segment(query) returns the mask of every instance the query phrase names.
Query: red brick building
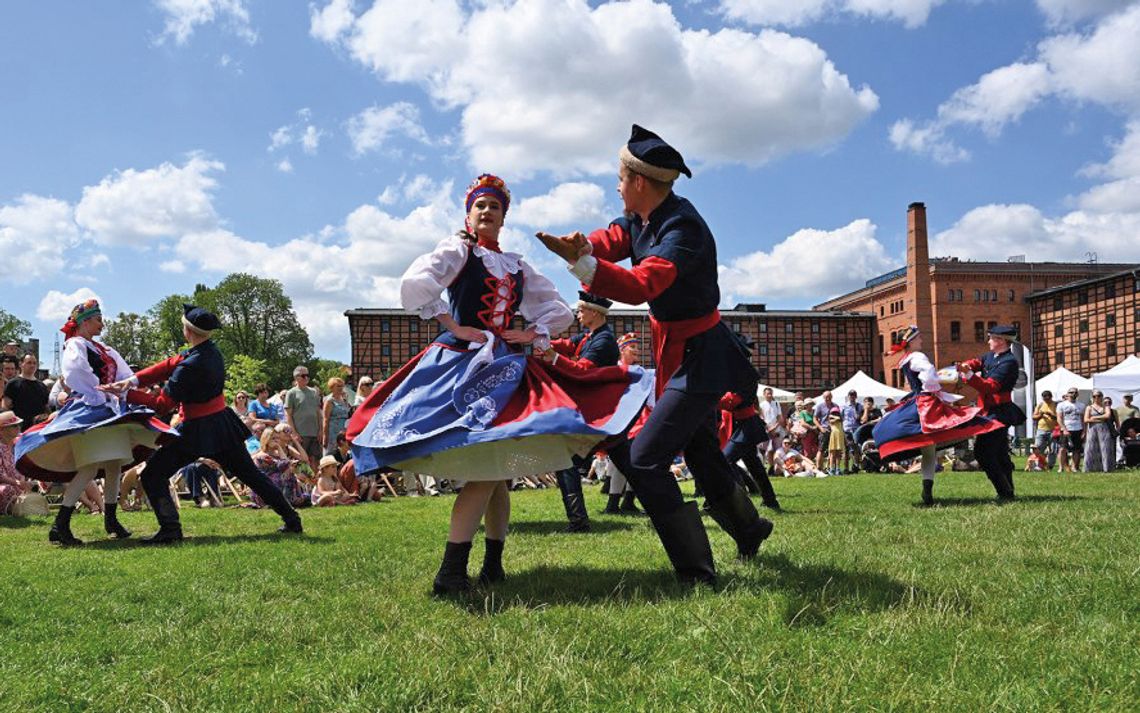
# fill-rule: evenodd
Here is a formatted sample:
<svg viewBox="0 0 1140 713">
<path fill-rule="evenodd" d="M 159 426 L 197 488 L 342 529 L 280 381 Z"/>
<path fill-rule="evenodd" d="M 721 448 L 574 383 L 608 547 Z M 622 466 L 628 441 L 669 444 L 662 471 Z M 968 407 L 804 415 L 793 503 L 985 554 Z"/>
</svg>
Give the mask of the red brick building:
<svg viewBox="0 0 1140 713">
<path fill-rule="evenodd" d="M 1115 366 L 1131 353 L 1140 354 L 1140 265 L 1130 269 L 1060 287 L 1038 291 L 1026 297 L 1031 316 L 1032 332 L 1028 339 L 1037 372 L 1043 375 L 1062 365 L 1086 378 Z"/>
<path fill-rule="evenodd" d="M 1031 323 L 1029 295 L 1078 281 L 1101 278 L 1136 266 L 1120 264 L 1026 262 L 1016 257 L 1007 262 L 983 262 L 963 261 L 956 258 L 928 258 L 926 212 L 923 203 L 912 203 L 908 209 L 908 266 L 869 280 L 864 288 L 829 300 L 816 306 L 816 310 L 842 310 L 872 312 L 876 319 L 874 378 L 894 386 L 902 386 L 902 378 L 894 367 L 897 358 L 886 354 L 896 335 L 911 324 L 917 324 L 924 330 L 926 351 L 936 365 L 943 366 L 977 356 L 986 350 L 986 332 L 989 326 L 1000 323 L 1014 325 L 1027 340 L 1026 329 Z M 1042 365 L 1038 363 L 1036 372 L 1043 375 Z"/>
</svg>

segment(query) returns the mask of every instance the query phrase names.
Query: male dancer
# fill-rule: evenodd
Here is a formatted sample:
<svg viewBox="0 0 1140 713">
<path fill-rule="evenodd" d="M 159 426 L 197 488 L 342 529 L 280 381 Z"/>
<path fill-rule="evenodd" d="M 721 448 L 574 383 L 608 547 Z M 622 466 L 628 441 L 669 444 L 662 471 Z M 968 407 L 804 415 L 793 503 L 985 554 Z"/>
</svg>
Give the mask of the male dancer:
<svg viewBox="0 0 1140 713">
<path fill-rule="evenodd" d="M 610 456 L 634 486 L 680 579 L 713 583 L 716 575 L 710 545 L 695 502 L 685 502 L 670 469 L 674 456 L 681 450 L 690 469 L 702 474 L 710 514 L 736 541 L 740 557 L 752 557 L 772 530 L 772 523 L 759 517 L 748 495 L 737 485 L 717 440 L 715 413 L 724 392 L 755 386 L 756 373 L 743 346 L 720 319 L 715 239 L 692 203 L 674 194 L 671 186 L 681 173 L 692 176 L 680 153 L 652 132 L 634 124 L 630 140 L 619 152 L 618 188 L 626 214 L 587 238 L 580 233 L 562 237 L 539 233 L 539 240 L 570 264 L 570 270 L 593 293 L 632 304 L 649 303 L 654 352 L 656 359 L 656 404 L 634 438 L 609 450 Z M 615 263 L 630 257 L 633 269 L 621 268 Z"/>
<path fill-rule="evenodd" d="M 170 495 L 169 480 L 177 470 L 201 457 L 207 457 L 219 463 L 230 474 L 245 483 L 282 517 L 284 523 L 279 532 L 302 533 L 301 519 L 279 490 L 254 464 L 244 443 L 251 433 L 233 411 L 226 406 L 223 390 L 225 378 L 224 358 L 211 338 L 213 331 L 222 326 L 216 316 L 202 308 L 185 304 L 183 319 L 183 335 L 190 348 L 168 359 L 138 372 L 132 378 L 102 387 L 106 391 L 122 391 L 132 386 L 143 387 L 166 381 L 158 397 L 138 388 L 128 391 L 128 403 L 142 403 L 162 414 L 179 406 L 182 416 L 180 427 L 181 438 L 161 448 L 148 459 L 141 480 L 160 527 L 157 533 L 140 541 L 146 544 L 166 544 L 183 540 L 178 510 Z"/>
<path fill-rule="evenodd" d="M 1025 413 L 1012 401 L 1011 394 L 1018 377 L 1019 365 L 1009 348 L 1017 339 L 1017 332 L 1011 325 L 996 325 L 988 331 L 988 344 L 991 350 L 979 359 L 972 359 L 957 366 L 964 380 L 979 393 L 978 405 L 986 415 L 1008 426 L 1018 426 L 1026 421 Z M 1009 454 L 1009 446 L 1007 428 L 978 435 L 975 439 L 975 457 L 995 488 L 998 502 L 1007 502 L 1015 499 L 1013 477 L 1014 466 Z"/>
<path fill-rule="evenodd" d="M 758 447 L 769 442 L 769 435 L 758 411 L 758 400 L 754 389 L 747 393 L 728 392 L 721 398 L 722 423 L 731 434 L 723 448 L 724 455 L 736 471 L 740 480 L 750 491 L 759 493 L 765 506 L 774 511 L 781 509 L 770 480 L 758 453 Z M 743 461 L 747 471 L 740 471 L 736 461 Z"/>
<path fill-rule="evenodd" d="M 575 316 L 584 331 L 572 338 L 553 340 L 545 355 L 552 362 L 574 370 L 585 370 L 600 367 L 617 365 L 619 358 L 619 350 L 616 338 L 606 319 L 612 301 L 581 290 Z M 567 532 L 586 532 L 590 530 L 589 518 L 585 505 L 581 482 L 583 469 L 580 462 L 573 467 L 557 471 L 557 479 L 568 520 Z"/>
</svg>

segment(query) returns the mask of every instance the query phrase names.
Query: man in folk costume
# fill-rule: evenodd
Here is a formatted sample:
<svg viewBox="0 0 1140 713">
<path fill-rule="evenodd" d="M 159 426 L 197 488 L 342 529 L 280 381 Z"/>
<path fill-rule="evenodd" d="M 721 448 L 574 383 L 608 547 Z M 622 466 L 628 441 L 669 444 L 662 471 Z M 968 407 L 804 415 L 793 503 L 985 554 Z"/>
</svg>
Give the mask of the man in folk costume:
<svg viewBox="0 0 1140 713">
<path fill-rule="evenodd" d="M 139 389 L 129 389 L 127 396 L 128 402 L 144 404 L 160 412 L 168 412 L 178 408 L 182 417 L 179 429 L 182 438 L 161 448 L 148 461 L 141 480 L 160 527 L 158 532 L 142 541 L 148 544 L 164 544 L 180 541 L 183 537 L 177 508 L 170 495 L 169 480 L 178 470 L 201 457 L 208 457 L 246 484 L 284 520 L 281 532 L 302 533 L 301 519 L 279 490 L 254 464 L 244 443 L 251 433 L 233 410 L 227 407 L 224 393 L 225 367 L 223 356 L 211 338 L 213 331 L 222 327 L 217 317 L 204 309 L 186 304 L 183 309 L 183 335 L 190 347 L 174 356 L 140 371 L 130 378 L 102 388 L 111 392 L 166 382 L 158 396 Z"/>
<path fill-rule="evenodd" d="M 988 331 L 988 344 L 991 350 L 978 359 L 972 359 L 957 366 L 962 379 L 978 392 L 978 405 L 988 417 L 995 419 L 1008 427 L 1020 425 L 1026 421 L 1025 412 L 1013 402 L 1011 394 L 1017 383 L 1020 365 L 1010 349 L 1019 336 L 1013 326 L 997 324 Z M 1015 500 L 1013 477 L 1014 466 L 1009 454 L 1008 429 L 1001 429 L 979 435 L 975 439 L 975 457 L 995 488 L 999 502 Z"/>
<path fill-rule="evenodd" d="M 745 348 L 720 319 L 716 248 L 712 233 L 692 204 L 671 191 L 678 175 L 692 176 L 680 153 L 652 132 L 634 124 L 630 140 L 619 152 L 618 188 L 627 214 L 587 237 L 579 233 L 568 236 L 537 235 L 547 247 L 570 263 L 570 270 L 593 293 L 631 304 L 648 303 L 656 365 L 656 404 L 633 439 L 610 449 L 610 456 L 634 486 L 680 579 L 713 583 L 716 575 L 710 545 L 695 502 L 685 502 L 669 468 L 676 453 L 683 452 L 689 468 L 703 476 L 709 514 L 735 539 L 740 557 L 752 557 L 772 531 L 772 522 L 760 518 L 746 492 L 738 486 L 718 442 L 715 415 L 723 393 L 753 387 L 757 377 Z M 632 269 L 619 268 L 616 262 L 631 258 Z"/>
<path fill-rule="evenodd" d="M 725 393 L 720 401 L 722 446 L 725 457 L 736 470 L 739 480 L 751 492 L 760 494 L 764 505 L 773 511 L 780 511 L 780 505 L 758 452 L 758 446 L 768 443 L 769 437 L 764 422 L 759 416 L 758 401 L 755 388 L 743 393 L 730 391 Z M 742 461 L 747 470 L 739 470 L 738 461 Z"/>
<path fill-rule="evenodd" d="M 553 363 L 576 370 L 587 370 L 599 367 L 616 365 L 619 360 L 619 349 L 615 335 L 606 320 L 612 301 L 580 290 L 576 316 L 584 331 L 572 338 L 553 340 L 544 354 Z M 557 472 L 557 479 L 569 523 L 567 532 L 585 532 L 590 530 L 589 518 L 585 505 L 581 482 L 583 467 L 579 462 L 575 467 L 564 469 Z"/>
</svg>

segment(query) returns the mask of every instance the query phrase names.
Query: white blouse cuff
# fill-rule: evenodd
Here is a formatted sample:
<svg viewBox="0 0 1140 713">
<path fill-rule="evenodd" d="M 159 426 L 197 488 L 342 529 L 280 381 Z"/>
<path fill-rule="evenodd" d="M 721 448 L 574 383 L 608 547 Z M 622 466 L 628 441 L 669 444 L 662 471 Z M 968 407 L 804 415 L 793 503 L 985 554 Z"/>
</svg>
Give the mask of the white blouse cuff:
<svg viewBox="0 0 1140 713">
<path fill-rule="evenodd" d="M 439 298 L 420 308 L 417 312 L 421 319 L 426 320 L 430 320 L 438 316 L 449 312 L 447 303 Z"/>
<path fill-rule="evenodd" d="M 588 286 L 592 284 L 596 273 L 597 265 L 597 258 L 591 255 L 583 255 L 577 259 L 574 263 L 568 266 L 568 270 L 583 284 Z"/>
<path fill-rule="evenodd" d="M 550 348 L 551 342 L 549 330 L 545 325 L 533 325 L 531 328 L 535 331 L 538 336 L 535 339 L 532 344 L 534 347 L 542 351 L 545 351 Z"/>
</svg>

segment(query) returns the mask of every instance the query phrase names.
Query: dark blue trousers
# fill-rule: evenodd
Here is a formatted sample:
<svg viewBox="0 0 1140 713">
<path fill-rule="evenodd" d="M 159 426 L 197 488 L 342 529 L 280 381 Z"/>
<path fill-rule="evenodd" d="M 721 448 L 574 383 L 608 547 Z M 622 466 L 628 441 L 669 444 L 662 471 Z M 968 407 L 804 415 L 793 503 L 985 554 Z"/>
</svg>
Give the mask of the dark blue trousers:
<svg viewBox="0 0 1140 713">
<path fill-rule="evenodd" d="M 1006 429 L 979 434 L 975 439 L 974 450 L 976 459 L 993 485 L 998 497 L 1014 497 L 1013 479 L 1014 465 L 1009 454 L 1009 442 Z"/>
<path fill-rule="evenodd" d="M 683 497 L 670 468 L 675 456 L 681 452 L 690 470 L 702 483 L 706 498 L 714 500 L 729 496 L 737 486 L 730 464 L 720 449 L 716 426 L 716 413 L 719 407 L 720 394 L 690 394 L 668 389 L 658 400 L 640 433 L 634 438 L 607 450 L 611 459 L 631 483 L 647 513 L 652 517 L 665 516 L 683 505 Z"/>
</svg>

